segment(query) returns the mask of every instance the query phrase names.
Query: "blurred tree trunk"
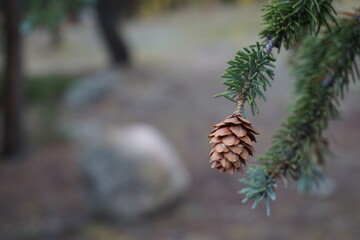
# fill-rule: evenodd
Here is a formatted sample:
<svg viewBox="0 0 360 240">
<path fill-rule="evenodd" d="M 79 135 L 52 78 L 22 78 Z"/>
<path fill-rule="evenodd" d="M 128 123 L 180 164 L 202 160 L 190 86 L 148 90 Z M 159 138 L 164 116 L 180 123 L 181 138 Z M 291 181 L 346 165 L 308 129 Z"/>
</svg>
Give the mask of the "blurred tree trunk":
<svg viewBox="0 0 360 240">
<path fill-rule="evenodd" d="M 13 156 L 21 153 L 24 147 L 23 128 L 23 101 L 24 85 L 22 59 L 22 39 L 20 31 L 20 26 L 22 18 L 22 0 L 2 0 L 1 7 L 4 18 L 4 43 L 5 47 L 3 88 L 4 96 L 2 108 L 3 110 L 3 130 L 2 153 L 6 156 Z"/>
<path fill-rule="evenodd" d="M 101 31 L 113 63 L 118 64 L 116 63 L 125 64 L 130 64 L 130 56 L 128 48 L 123 38 L 117 31 L 117 24 L 122 11 L 127 7 L 126 4 L 122 4 L 123 1 L 113 0 L 98 0 L 96 5 L 96 9 L 98 17 L 99 26 Z"/>
</svg>

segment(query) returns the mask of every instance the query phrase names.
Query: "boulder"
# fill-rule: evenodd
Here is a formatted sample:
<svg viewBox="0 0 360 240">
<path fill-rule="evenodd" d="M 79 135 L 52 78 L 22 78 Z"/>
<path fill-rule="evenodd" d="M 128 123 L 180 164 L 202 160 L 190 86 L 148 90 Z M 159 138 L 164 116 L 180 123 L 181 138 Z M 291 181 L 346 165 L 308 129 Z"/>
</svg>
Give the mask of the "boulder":
<svg viewBox="0 0 360 240">
<path fill-rule="evenodd" d="M 143 124 L 136 124 L 126 127 L 109 127 L 105 130 L 99 131 L 99 134 L 87 134 L 91 139 L 83 140 L 84 144 L 81 166 L 82 178 L 91 212 L 97 216 L 109 219 L 124 220 L 135 220 L 152 212 L 157 211 L 174 203 L 184 192 L 189 184 L 190 178 L 188 173 L 174 149 L 168 141 L 160 132 L 151 126 Z"/>
</svg>

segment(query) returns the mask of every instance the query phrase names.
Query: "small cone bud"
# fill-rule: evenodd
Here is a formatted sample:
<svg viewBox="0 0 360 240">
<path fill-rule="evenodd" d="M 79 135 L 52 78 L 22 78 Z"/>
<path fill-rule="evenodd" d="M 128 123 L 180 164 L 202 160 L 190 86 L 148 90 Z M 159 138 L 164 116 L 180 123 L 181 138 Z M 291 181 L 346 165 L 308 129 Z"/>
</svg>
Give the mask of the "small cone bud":
<svg viewBox="0 0 360 240">
<path fill-rule="evenodd" d="M 250 120 L 249 121 L 237 114 L 233 114 L 220 123 L 214 125 L 214 129 L 210 132 L 209 138 L 211 138 L 210 143 L 213 144 L 211 149 L 210 156 L 211 167 L 218 169 L 221 173 L 225 172 L 232 175 L 235 171 L 242 173 L 242 167 L 254 153 L 254 149 L 251 143 L 256 142 L 255 135 L 260 133 L 252 127 Z"/>
</svg>

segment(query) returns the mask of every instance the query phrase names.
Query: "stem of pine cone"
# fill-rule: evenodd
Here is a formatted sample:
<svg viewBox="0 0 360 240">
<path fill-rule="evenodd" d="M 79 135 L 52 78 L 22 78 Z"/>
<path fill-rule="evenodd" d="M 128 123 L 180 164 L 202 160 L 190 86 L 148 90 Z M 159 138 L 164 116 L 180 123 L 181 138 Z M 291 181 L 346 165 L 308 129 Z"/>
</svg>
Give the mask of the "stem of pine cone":
<svg viewBox="0 0 360 240">
<path fill-rule="evenodd" d="M 236 114 L 242 116 L 243 109 L 245 101 L 243 99 L 243 95 L 239 95 L 237 99 L 236 106 L 236 110 L 235 108 L 234 114 Z"/>
<path fill-rule="evenodd" d="M 238 96 L 236 102 L 236 108 L 234 114 L 237 114 L 243 117 L 243 108 L 246 100 L 249 93 L 250 85 L 251 80 L 248 80 L 248 81 L 245 85 L 242 91 Z"/>
</svg>

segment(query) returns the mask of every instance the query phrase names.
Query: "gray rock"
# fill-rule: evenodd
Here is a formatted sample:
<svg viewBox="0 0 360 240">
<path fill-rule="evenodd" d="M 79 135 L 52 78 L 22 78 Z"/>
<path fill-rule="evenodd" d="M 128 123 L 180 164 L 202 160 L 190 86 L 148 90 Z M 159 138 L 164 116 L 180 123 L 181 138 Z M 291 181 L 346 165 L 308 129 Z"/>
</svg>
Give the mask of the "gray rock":
<svg viewBox="0 0 360 240">
<path fill-rule="evenodd" d="M 134 220 L 154 211 L 156 211 L 173 203 L 183 194 L 189 184 L 190 177 L 188 172 L 183 165 L 175 151 L 169 143 L 162 135 L 159 131 L 150 126 L 142 124 L 137 124 L 127 127 L 111 127 L 96 136 L 96 140 L 85 141 L 84 154 L 81 165 L 81 169 L 90 209 L 96 215 L 102 217 L 120 220 Z"/>
</svg>

